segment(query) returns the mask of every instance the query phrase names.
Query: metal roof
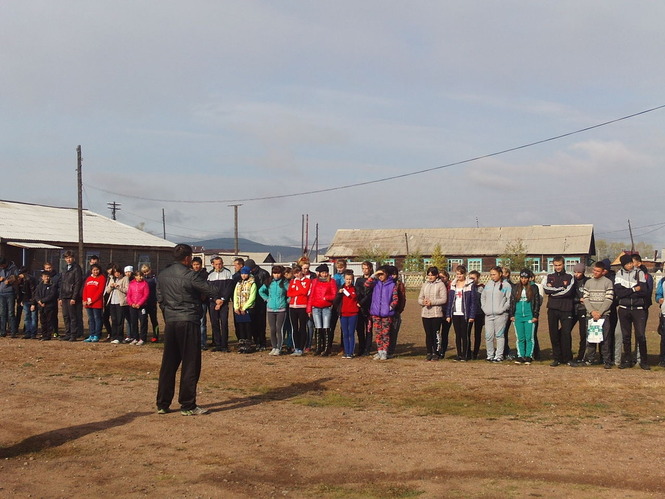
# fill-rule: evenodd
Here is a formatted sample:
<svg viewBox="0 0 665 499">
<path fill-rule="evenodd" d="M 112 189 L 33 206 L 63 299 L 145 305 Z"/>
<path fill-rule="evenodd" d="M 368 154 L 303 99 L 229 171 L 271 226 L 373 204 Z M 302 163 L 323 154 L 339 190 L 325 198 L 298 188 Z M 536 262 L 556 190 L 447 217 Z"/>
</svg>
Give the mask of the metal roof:
<svg viewBox="0 0 665 499">
<path fill-rule="evenodd" d="M 34 242 L 45 242 L 66 245 L 78 245 L 78 214 L 76 208 L 55 207 L 0 200 L 0 240 L 23 243 Z M 83 232 L 84 244 L 160 248 L 173 248 L 176 244 L 169 241 L 87 210 L 83 210 Z"/>
<path fill-rule="evenodd" d="M 393 256 L 412 254 L 431 255 L 438 243 L 442 254 L 447 256 L 468 255 L 488 256 L 499 255 L 505 252 L 507 244 L 522 240 L 528 255 L 569 255 L 589 254 L 594 251 L 593 224 L 580 225 L 538 225 L 518 227 L 442 228 L 416 229 L 338 229 L 326 253 L 326 257 L 332 258 L 358 255 L 370 252 L 384 253 Z"/>
</svg>

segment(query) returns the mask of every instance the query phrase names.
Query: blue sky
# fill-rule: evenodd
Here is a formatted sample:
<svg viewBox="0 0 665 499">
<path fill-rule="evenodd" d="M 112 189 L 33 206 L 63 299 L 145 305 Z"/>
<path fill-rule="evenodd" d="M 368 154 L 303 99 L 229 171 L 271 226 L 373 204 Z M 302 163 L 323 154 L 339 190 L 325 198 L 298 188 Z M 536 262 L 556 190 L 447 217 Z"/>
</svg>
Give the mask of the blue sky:
<svg viewBox="0 0 665 499">
<path fill-rule="evenodd" d="M 76 145 L 83 146 L 84 206 L 108 216 L 107 202 L 123 203 L 117 219 L 162 235 L 161 212 L 166 212 L 167 239 L 194 240 L 233 235 L 233 211 L 228 200 L 296 193 L 283 199 L 241 202 L 239 235 L 267 243 L 300 243 L 301 215 L 308 213 L 311 227 L 318 222 L 323 247 L 339 228 L 404 228 L 480 226 L 594 223 L 598 239 L 628 240 L 627 219 L 631 220 L 637 238 L 665 248 L 665 221 L 661 198 L 665 177 L 665 109 L 548 143 L 454 167 L 372 185 L 313 195 L 304 192 L 388 177 L 456 162 L 562 134 L 665 104 L 665 30 L 665 3 L 648 1 L 481 1 L 167 1 L 29 1 L 4 3 L 0 20 L 0 113 L 1 198 L 62 206 L 76 206 Z"/>
</svg>

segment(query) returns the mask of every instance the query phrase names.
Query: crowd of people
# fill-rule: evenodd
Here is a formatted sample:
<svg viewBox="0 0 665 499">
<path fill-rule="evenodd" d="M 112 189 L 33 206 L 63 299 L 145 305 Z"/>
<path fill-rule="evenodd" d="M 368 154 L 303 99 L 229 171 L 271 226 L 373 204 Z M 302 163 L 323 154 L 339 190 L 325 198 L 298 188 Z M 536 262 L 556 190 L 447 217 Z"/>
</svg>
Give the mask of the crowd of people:
<svg viewBox="0 0 665 499">
<path fill-rule="evenodd" d="M 514 283 L 509 269 L 491 268 L 487 284 L 481 283 L 481 274 L 458 265 L 452 278 L 445 270 L 429 267 L 418 297 L 424 331 L 427 362 L 445 358 L 451 327 L 454 332 L 454 361 L 463 362 L 478 359 L 484 338 L 488 362 L 500 363 L 508 360 L 525 365 L 541 358 L 537 334 L 543 297 L 547 295 L 547 320 L 552 348 L 552 368 L 561 365 L 576 367 L 591 365 L 650 368 L 647 361 L 646 322 L 654 291 L 657 304 L 663 305 L 663 282 L 654 290 L 653 280 L 637 254 L 621 256 L 621 268 L 614 273 L 608 260 L 595 263 L 588 278 L 584 264 L 578 264 L 572 274 L 565 271 L 563 257 L 553 258 L 553 271 L 538 285 L 531 270 L 523 269 Z M 332 270 L 326 262 L 311 270 L 309 260 L 305 256 L 292 266 L 274 265 L 269 273 L 250 259 L 234 258 L 232 271 L 225 266 L 221 255 L 211 258 L 212 271 L 207 270 L 201 258 L 192 257 L 187 268 L 210 285 L 197 298 L 200 349 L 229 353 L 229 325 L 233 319 L 239 354 L 267 351 L 270 356 L 332 355 L 336 328 L 340 323 L 339 348 L 343 359 L 369 355 L 376 344 L 375 360 L 387 360 L 394 354 L 407 294 L 396 267 L 387 265 L 374 269 L 371 262 L 362 262 L 362 274 L 355 276 L 342 258 L 336 261 Z M 70 250 L 64 253 L 65 267 L 59 274 L 49 262 L 44 264 L 39 282 L 26 267 L 20 268 L 0 256 L 0 336 L 19 337 L 18 327 L 23 317 L 23 339 L 124 343 L 139 346 L 160 340 L 157 310 L 160 299 L 156 276 L 147 264 L 137 269 L 110 264 L 103 270 L 97 257 L 92 257 L 85 273 Z M 665 367 L 665 335 L 661 335 L 659 366 Z M 573 356 L 572 331 L 579 324 L 579 343 Z M 84 337 L 83 310 L 88 317 L 88 335 Z M 509 332 L 513 331 L 514 348 L 510 347 Z M 64 323 L 58 324 L 58 306 Z M 637 350 L 631 351 L 633 334 Z"/>
</svg>

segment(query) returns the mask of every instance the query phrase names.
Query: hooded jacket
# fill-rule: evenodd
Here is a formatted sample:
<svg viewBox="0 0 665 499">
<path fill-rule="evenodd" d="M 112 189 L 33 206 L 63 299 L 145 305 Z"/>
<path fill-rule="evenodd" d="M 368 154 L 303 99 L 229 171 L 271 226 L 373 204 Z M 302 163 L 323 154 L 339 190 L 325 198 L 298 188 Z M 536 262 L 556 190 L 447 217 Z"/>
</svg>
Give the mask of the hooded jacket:
<svg viewBox="0 0 665 499">
<path fill-rule="evenodd" d="M 462 289 L 462 311 L 466 320 L 475 319 L 476 311 L 476 290 L 474 281 L 467 278 Z M 454 315 L 454 311 L 457 290 L 456 286 L 456 282 L 452 282 L 448 294 L 448 300 L 446 310 L 446 318 L 450 318 Z"/>
<path fill-rule="evenodd" d="M 481 295 L 481 307 L 486 316 L 497 316 L 507 314 L 510 309 L 510 295 L 512 291 L 510 284 L 505 281 L 501 280 L 497 282 L 490 280 L 485 286 Z"/>
<path fill-rule="evenodd" d="M 647 308 L 647 299 L 649 292 L 646 278 L 643 271 L 639 269 L 634 269 L 629 271 L 622 267 L 616 274 L 614 281 L 614 291 L 615 295 L 618 300 L 619 307 L 633 309 Z M 638 285 L 640 289 L 636 292 Z"/>
<path fill-rule="evenodd" d="M 388 276 L 384 281 L 371 277 L 366 281 L 365 286 L 372 287 L 372 300 L 370 308 L 370 315 L 385 318 L 392 317 L 396 314 L 395 308 L 399 305 L 399 298 L 397 286 L 392 276 Z"/>
<path fill-rule="evenodd" d="M 426 281 L 424 282 L 419 293 L 418 302 L 421 306 L 421 318 L 435 318 L 444 316 L 443 308 L 448 299 L 448 293 L 445 285 L 438 277 L 434 282 Z M 429 300 L 432 305 L 428 307 L 424 306 L 424 300 Z"/>
</svg>

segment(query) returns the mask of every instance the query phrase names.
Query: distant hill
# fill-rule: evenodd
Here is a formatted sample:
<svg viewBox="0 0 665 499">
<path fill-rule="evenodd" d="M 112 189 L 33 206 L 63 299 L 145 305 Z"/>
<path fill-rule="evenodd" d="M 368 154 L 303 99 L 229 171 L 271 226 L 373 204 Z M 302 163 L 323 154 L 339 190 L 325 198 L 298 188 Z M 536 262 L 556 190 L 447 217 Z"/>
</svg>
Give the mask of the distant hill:
<svg viewBox="0 0 665 499">
<path fill-rule="evenodd" d="M 270 252 L 276 260 L 284 262 L 295 261 L 301 256 L 301 251 L 299 247 L 295 247 L 278 245 L 267 245 L 252 241 L 248 239 L 239 238 L 239 249 L 241 254 L 244 252 Z M 207 249 L 222 249 L 229 252 L 233 252 L 235 247 L 235 239 L 231 237 L 225 237 L 191 242 L 187 243 L 194 246 L 202 246 Z M 319 254 L 322 255 L 326 248 L 319 248 Z"/>
</svg>

